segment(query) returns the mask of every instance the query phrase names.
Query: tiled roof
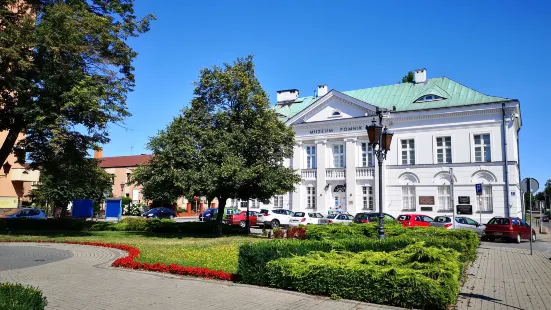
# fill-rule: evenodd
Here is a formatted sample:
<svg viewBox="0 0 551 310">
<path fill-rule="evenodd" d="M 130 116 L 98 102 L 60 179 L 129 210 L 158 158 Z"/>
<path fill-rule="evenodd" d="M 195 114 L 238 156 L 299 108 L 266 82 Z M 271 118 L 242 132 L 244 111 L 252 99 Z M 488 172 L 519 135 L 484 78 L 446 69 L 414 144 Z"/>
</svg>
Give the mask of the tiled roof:
<svg viewBox="0 0 551 310">
<path fill-rule="evenodd" d="M 153 156 L 151 155 L 141 154 L 143 155 L 120 156 L 110 157 L 104 157 L 100 159 L 100 167 L 103 168 L 130 167 L 135 167 L 145 163 Z"/>
<path fill-rule="evenodd" d="M 395 107 L 397 111 L 408 111 L 459 106 L 507 101 L 511 99 L 501 97 L 489 96 L 467 87 L 446 77 L 427 79 L 426 82 L 417 84 L 413 83 L 403 83 L 391 85 L 374 87 L 348 91 L 344 91 L 343 93 L 357 99 L 378 107 L 391 110 Z M 288 104 L 278 104 L 274 108 L 284 121 L 292 117 L 319 99 L 312 96 L 297 98 L 294 103 Z M 419 103 L 415 101 L 422 96 L 432 94 L 445 98 L 444 100 L 432 101 Z"/>
</svg>

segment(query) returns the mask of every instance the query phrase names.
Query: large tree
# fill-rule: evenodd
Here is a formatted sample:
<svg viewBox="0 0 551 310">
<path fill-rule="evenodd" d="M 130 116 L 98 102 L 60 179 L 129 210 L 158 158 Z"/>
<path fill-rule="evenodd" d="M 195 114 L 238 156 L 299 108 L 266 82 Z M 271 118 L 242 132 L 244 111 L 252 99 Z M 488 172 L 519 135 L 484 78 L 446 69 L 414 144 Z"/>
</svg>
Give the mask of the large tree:
<svg viewBox="0 0 551 310">
<path fill-rule="evenodd" d="M 274 195 L 292 191 L 300 179 L 296 172 L 283 165 L 284 159 L 292 157 L 294 141 L 294 131 L 279 120 L 270 105 L 268 97 L 255 76 L 253 56 L 237 59 L 234 63 L 201 70 L 190 106 L 183 109 L 182 113 L 171 122 L 168 127 L 150 140 L 148 144 L 154 155 L 147 164 L 136 169 L 133 175 L 134 181 L 144 186 L 145 197 L 153 198 L 157 195 L 166 195 L 172 198 L 182 195 L 189 197 L 196 195 L 205 195 L 210 199 L 217 197 L 219 201 L 218 222 L 221 223 L 227 198 L 268 200 Z M 160 190 L 162 184 L 167 185 Z"/>
<path fill-rule="evenodd" d="M 133 0 L 5 0 L 0 2 L 0 131 L 8 131 L 7 137 L 0 147 L 0 166 L 4 163 L 10 153 L 15 152 L 20 162 L 30 158 L 34 167 L 42 166 L 55 157 L 56 152 L 67 140 L 84 152 L 108 141 L 108 124 L 121 122 L 129 113 L 126 107 L 126 95 L 134 86 L 134 79 L 132 62 L 137 54 L 127 43 L 129 37 L 135 37 L 148 30 L 152 15 L 139 19 L 134 15 Z M 16 143 L 21 134 L 23 139 Z"/>
</svg>

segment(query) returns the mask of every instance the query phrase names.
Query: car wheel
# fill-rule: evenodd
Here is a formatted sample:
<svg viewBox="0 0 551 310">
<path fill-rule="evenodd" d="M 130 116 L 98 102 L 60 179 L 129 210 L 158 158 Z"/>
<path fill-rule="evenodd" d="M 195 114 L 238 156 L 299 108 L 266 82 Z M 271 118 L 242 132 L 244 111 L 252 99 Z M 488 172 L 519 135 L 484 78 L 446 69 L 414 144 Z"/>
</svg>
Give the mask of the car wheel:
<svg viewBox="0 0 551 310">
<path fill-rule="evenodd" d="M 481 235 L 481 241 L 489 241 L 489 238 L 488 237 L 483 235 L 482 237 Z"/>
<path fill-rule="evenodd" d="M 521 240 L 521 236 L 519 233 L 516 238 L 516 243 L 519 244 L 520 244 L 522 239 Z"/>
<path fill-rule="evenodd" d="M 534 234 L 536 233 L 532 234 L 532 242 L 536 242 L 536 234 Z"/>
<path fill-rule="evenodd" d="M 271 227 L 274 228 L 278 228 L 280 225 L 279 221 L 275 219 L 271 221 Z"/>
<path fill-rule="evenodd" d="M 239 225 L 241 228 L 245 228 L 246 226 L 246 221 L 241 221 L 240 220 Z"/>
<path fill-rule="evenodd" d="M 495 238 L 489 237 L 488 236 L 488 241 L 493 242 L 495 241 Z"/>
</svg>

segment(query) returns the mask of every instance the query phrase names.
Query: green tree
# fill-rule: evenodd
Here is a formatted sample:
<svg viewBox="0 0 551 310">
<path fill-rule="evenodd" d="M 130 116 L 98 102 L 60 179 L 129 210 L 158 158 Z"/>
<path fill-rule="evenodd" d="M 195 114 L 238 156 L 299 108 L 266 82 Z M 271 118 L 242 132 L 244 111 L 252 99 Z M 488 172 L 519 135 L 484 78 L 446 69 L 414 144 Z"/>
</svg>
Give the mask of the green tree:
<svg viewBox="0 0 551 310">
<path fill-rule="evenodd" d="M 33 168 L 44 166 L 66 141 L 79 142 L 73 145 L 83 153 L 108 141 L 108 124 L 120 122 L 129 115 L 126 105 L 126 95 L 135 85 L 132 62 L 137 54 L 127 43 L 128 39 L 148 31 L 152 15 L 139 19 L 134 15 L 133 0 L 5 0 L 0 3 L 0 102 L 0 131 L 7 131 L 7 137 L 0 147 L 0 167 L 10 153 L 15 152 L 20 162 L 24 162 L 27 157 L 31 159 Z M 16 144 L 19 135 L 24 133 L 24 138 Z"/>
<path fill-rule="evenodd" d="M 133 174 L 133 181 L 143 186 L 143 192 L 147 199 L 157 197 L 176 198 L 182 195 L 189 197 L 205 195 L 209 201 L 216 196 L 219 200 L 218 223 L 221 223 L 227 198 L 267 200 L 274 195 L 292 191 L 301 178 L 291 169 L 282 165 L 284 159 L 292 157 L 294 141 L 294 131 L 279 120 L 270 105 L 268 97 L 255 76 L 253 56 L 238 59 L 233 63 L 202 70 L 190 105 L 163 130 L 149 141 L 148 148 L 155 154 L 147 164 L 137 168 Z"/>
<path fill-rule="evenodd" d="M 414 83 L 414 73 L 411 71 L 410 71 L 406 74 L 408 75 L 403 76 L 402 79 L 401 83 Z"/>
<path fill-rule="evenodd" d="M 30 192 L 36 199 L 43 202 L 47 201 L 53 204 L 54 207 L 62 209 L 61 216 L 65 218 L 68 203 L 76 199 L 92 199 L 97 205 L 105 200 L 105 194 L 111 192 L 112 188 L 112 183 L 111 176 L 101 168 L 100 169 L 98 160 L 89 158 L 84 158 L 77 152 L 72 149 L 58 151 L 54 156 L 50 157 L 46 164 L 41 169 L 40 180 L 36 188 Z"/>
</svg>

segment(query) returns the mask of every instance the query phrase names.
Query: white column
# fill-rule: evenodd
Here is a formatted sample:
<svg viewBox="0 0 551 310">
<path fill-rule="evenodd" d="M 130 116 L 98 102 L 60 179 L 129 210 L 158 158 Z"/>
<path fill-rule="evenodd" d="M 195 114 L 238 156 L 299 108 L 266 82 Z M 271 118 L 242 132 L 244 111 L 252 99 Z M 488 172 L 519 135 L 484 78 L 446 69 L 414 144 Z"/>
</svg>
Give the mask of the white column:
<svg viewBox="0 0 551 310">
<path fill-rule="evenodd" d="M 297 142 L 293 148 L 293 157 L 291 161 L 292 168 L 297 172 L 299 176 L 301 175 L 303 152 L 302 142 Z M 301 195 L 303 184 L 302 180 L 300 183 L 296 184 L 295 190 L 292 192 L 291 205 L 292 203 L 291 209 L 296 211 L 302 209 L 301 202 Z"/>
<path fill-rule="evenodd" d="M 327 206 L 327 197 L 328 192 L 325 191 L 326 181 L 326 165 L 327 161 L 326 157 L 327 153 L 327 149 L 326 145 L 328 140 L 318 140 L 320 141 L 315 141 L 317 154 L 316 156 L 317 166 L 316 192 L 317 199 L 316 202 L 316 207 L 317 211 L 323 214 L 327 214 L 328 207 Z"/>
<path fill-rule="evenodd" d="M 346 145 L 346 149 L 345 153 L 346 159 L 346 206 L 344 206 L 346 211 L 352 214 L 357 212 L 356 207 L 356 159 L 357 149 L 356 144 L 357 138 L 346 138 L 344 140 Z"/>
</svg>

